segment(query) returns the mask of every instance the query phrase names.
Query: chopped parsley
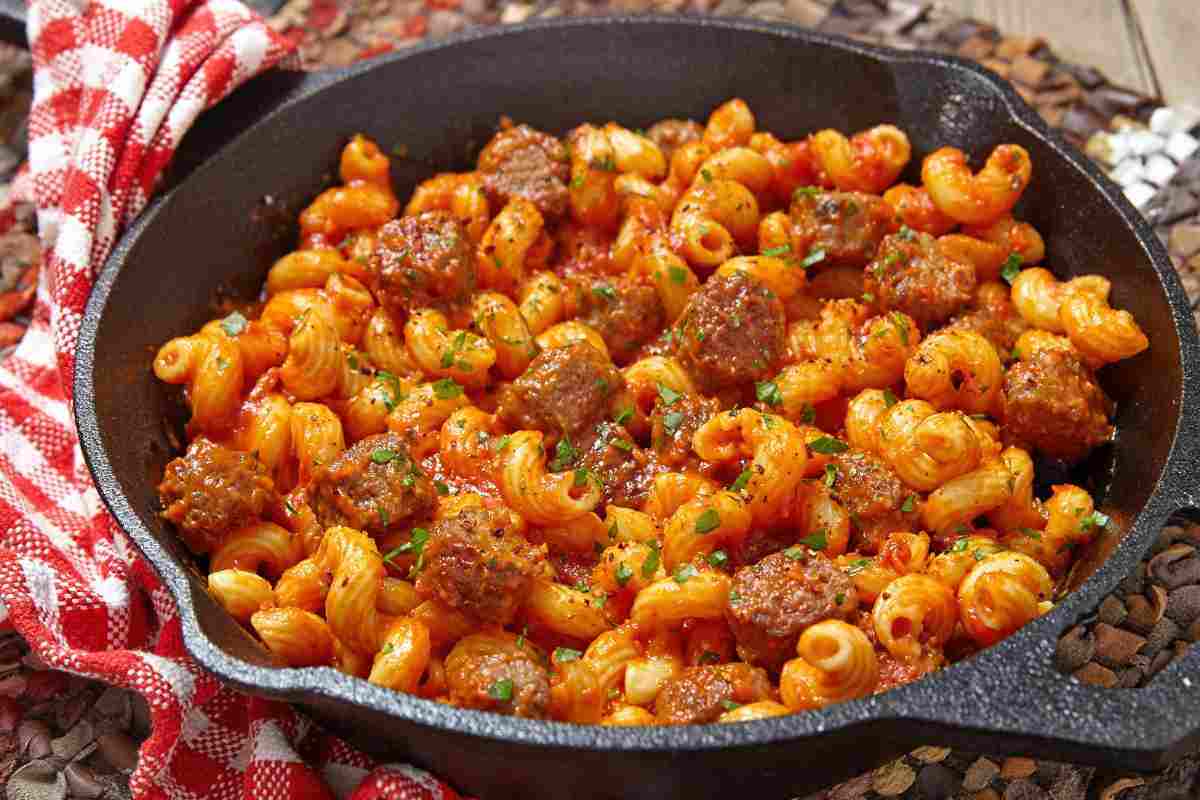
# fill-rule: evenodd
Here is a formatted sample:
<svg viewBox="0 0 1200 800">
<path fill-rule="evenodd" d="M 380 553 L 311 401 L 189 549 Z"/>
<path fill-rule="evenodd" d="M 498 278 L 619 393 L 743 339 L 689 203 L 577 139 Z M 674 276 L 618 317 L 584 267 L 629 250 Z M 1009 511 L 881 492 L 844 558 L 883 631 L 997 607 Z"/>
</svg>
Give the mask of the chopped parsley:
<svg viewBox="0 0 1200 800">
<path fill-rule="evenodd" d="M 1042 535 L 1040 532 L 1030 528 L 1026 527 L 1020 529 L 1020 533 L 1025 536 L 1035 540 L 1042 540 Z"/>
<path fill-rule="evenodd" d="M 703 178 L 706 182 L 711 182 L 713 178 L 712 174 L 709 169 L 705 168 L 701 168 L 700 173 Z"/>
<path fill-rule="evenodd" d="M 772 407 L 781 405 L 783 401 L 782 395 L 778 386 L 774 381 L 769 380 L 767 381 L 756 382 L 755 387 L 756 398 L 767 405 Z"/>
<path fill-rule="evenodd" d="M 826 251 L 823 249 L 818 249 L 810 252 L 800 263 L 800 266 L 806 269 L 819 263 L 825 259 L 826 255 Z"/>
<path fill-rule="evenodd" d="M 735 589 L 730 592 L 728 597 L 729 603 L 734 603 L 738 602 L 742 599 L 740 593 Z"/>
<path fill-rule="evenodd" d="M 563 647 L 558 647 L 553 651 L 552 658 L 555 663 L 563 663 L 577 660 L 582 657 L 582 652 L 571 648 Z"/>
<path fill-rule="evenodd" d="M 861 558 L 850 562 L 846 570 L 848 575 L 853 576 L 858 574 L 872 564 L 873 559 L 867 558 Z"/>
<path fill-rule="evenodd" d="M 839 472 L 837 466 L 831 463 L 825 465 L 824 476 L 823 482 L 826 487 L 832 489 L 838 477 Z"/>
<path fill-rule="evenodd" d="M 846 598 L 845 593 L 839 593 L 835 595 L 835 603 L 840 606 L 845 602 Z"/>
<path fill-rule="evenodd" d="M 706 650 L 702 653 L 701 653 L 697 660 L 698 665 L 714 665 L 720 663 L 721 658 L 720 654 L 710 650 Z"/>
<path fill-rule="evenodd" d="M 596 296 L 611 302 L 616 301 L 618 298 L 617 292 L 609 285 L 600 285 L 592 287 L 592 291 Z"/>
<path fill-rule="evenodd" d="M 861 300 L 865 303 L 869 304 L 874 302 L 876 298 L 875 294 L 871 292 L 864 292 L 861 297 Z"/>
<path fill-rule="evenodd" d="M 429 538 L 429 532 L 426 528 L 417 527 L 412 530 L 410 540 L 388 552 L 383 558 L 383 562 L 391 562 L 397 555 L 408 554 L 416 555 L 417 559 L 410 572 L 410 576 L 414 575 L 419 572 L 423 565 L 424 548 Z"/>
<path fill-rule="evenodd" d="M 721 522 L 718 512 L 714 509 L 710 508 L 703 512 L 697 519 L 695 523 L 695 531 L 699 534 L 706 534 L 714 530 L 720 526 Z"/>
<path fill-rule="evenodd" d="M 682 412 L 675 411 L 667 413 L 664 417 L 663 421 L 664 429 L 669 433 L 673 435 L 677 432 L 685 417 Z"/>
<path fill-rule="evenodd" d="M 488 692 L 489 697 L 499 701 L 506 702 L 512 700 L 514 685 L 513 680 L 509 678 L 505 678 L 496 681 L 489 687 Z"/>
<path fill-rule="evenodd" d="M 822 189 L 818 186 L 803 186 L 794 190 L 793 195 L 793 200 L 806 196 L 814 196 L 821 193 Z"/>
<path fill-rule="evenodd" d="M 800 422 L 806 424 L 814 424 L 816 415 L 815 408 L 809 403 L 804 403 L 801 408 L 799 418 Z"/>
<path fill-rule="evenodd" d="M 663 401 L 664 405 L 672 405 L 682 397 L 682 394 L 661 383 L 657 384 L 659 398 Z"/>
<path fill-rule="evenodd" d="M 737 492 L 743 491 L 748 484 L 753 475 L 752 470 L 748 468 L 742 471 L 730 486 L 730 491 Z"/>
<path fill-rule="evenodd" d="M 673 577 L 676 583 L 680 584 L 684 584 L 689 578 L 693 577 L 697 574 L 695 568 L 688 563 L 677 568 Z"/>
<path fill-rule="evenodd" d="M 668 269 L 668 273 L 671 281 L 677 285 L 681 285 L 685 284 L 687 275 L 687 270 L 684 268 L 676 266 L 670 266 Z"/>
<path fill-rule="evenodd" d="M 626 452 L 632 452 L 634 445 L 630 441 L 617 437 L 609 440 L 608 443 L 611 446 Z"/>
<path fill-rule="evenodd" d="M 790 254 L 791 248 L 786 245 L 771 248 L 762 252 L 761 255 L 768 257 L 778 258 L 786 256 Z"/>
<path fill-rule="evenodd" d="M 633 575 L 632 571 L 624 562 L 620 562 L 615 571 L 615 578 L 618 585 L 622 587 L 626 585 Z"/>
<path fill-rule="evenodd" d="M 833 437 L 827 436 L 822 436 L 809 443 L 809 448 L 816 453 L 826 455 L 836 454 L 845 452 L 849 449 L 849 445 Z"/>
<path fill-rule="evenodd" d="M 497 452 L 502 451 L 507 448 L 511 441 L 511 435 L 507 434 L 499 438 L 497 442 Z"/>
<path fill-rule="evenodd" d="M 898 233 L 899 238 L 905 241 L 912 241 L 916 238 L 916 234 L 913 229 L 906 225 L 902 225 Z"/>
<path fill-rule="evenodd" d="M 581 188 L 584 182 L 584 176 L 582 172 L 573 178 L 571 183 L 571 187 L 576 189 Z"/>
<path fill-rule="evenodd" d="M 577 468 L 574 472 L 574 477 L 573 486 L 576 488 L 586 487 L 591 476 L 589 471 L 585 468 Z"/>
<path fill-rule="evenodd" d="M 436 381 L 432 384 L 435 397 L 441 400 L 445 400 L 457 398 L 463 394 L 463 387 L 454 380 L 449 378 L 444 378 Z"/>
<path fill-rule="evenodd" d="M 898 312 L 892 312 L 890 316 L 900 336 L 903 345 L 908 347 L 909 341 L 909 327 L 907 318 Z"/>
<path fill-rule="evenodd" d="M 742 706 L 738 703 L 727 699 L 721 701 L 721 706 L 728 711 L 732 711 L 737 709 Z"/>
<path fill-rule="evenodd" d="M 439 495 L 446 496 L 450 494 L 450 490 L 448 486 L 444 481 L 436 480 L 434 484 L 435 489 Z"/>
<path fill-rule="evenodd" d="M 1102 529 L 1107 527 L 1110 521 L 1110 517 L 1098 511 L 1094 511 L 1080 521 L 1080 530 L 1084 532 L 1090 531 L 1094 527 Z"/>
<path fill-rule="evenodd" d="M 371 455 L 371 460 L 377 464 L 385 464 L 390 462 L 396 458 L 397 454 L 393 451 L 387 448 L 376 448 Z"/>
<path fill-rule="evenodd" d="M 220 321 L 220 326 L 226 335 L 230 337 L 235 337 L 244 332 L 248 324 L 246 317 L 236 310 Z"/>
<path fill-rule="evenodd" d="M 799 541 L 806 546 L 814 550 L 824 550 L 828 545 L 826 531 L 823 529 L 815 532 L 803 538 Z"/>
<path fill-rule="evenodd" d="M 1017 253 L 1013 253 L 1008 256 L 1003 265 L 1000 273 L 1004 280 L 1011 285 L 1015 280 L 1020 271 L 1022 260 L 1021 256 Z"/>
<path fill-rule="evenodd" d="M 661 559 L 659 543 L 655 540 L 648 542 L 651 552 L 643 562 L 640 570 L 643 578 L 649 580 L 653 578 L 660 564 Z"/>
<path fill-rule="evenodd" d="M 883 394 L 885 406 L 889 408 L 895 405 L 898 401 L 897 397 L 890 389 L 884 389 Z"/>
<path fill-rule="evenodd" d="M 619 425 L 622 425 L 629 421 L 634 416 L 634 412 L 633 408 L 624 408 L 615 415 L 614 422 Z"/>
<path fill-rule="evenodd" d="M 564 435 L 557 443 L 555 451 L 555 457 L 550 466 L 551 470 L 556 472 L 564 470 L 573 463 L 578 457 L 578 452 L 573 446 L 568 437 Z"/>
<path fill-rule="evenodd" d="M 958 539 L 948 552 L 955 553 L 965 552 L 968 546 L 967 538 L 963 537 Z"/>
<path fill-rule="evenodd" d="M 710 565 L 718 568 L 722 568 L 728 564 L 729 558 L 727 554 L 724 550 L 717 550 L 707 556 L 707 560 Z"/>
<path fill-rule="evenodd" d="M 914 509 L 916 496 L 910 494 L 904 501 L 900 508 L 903 513 L 911 513 Z"/>
<path fill-rule="evenodd" d="M 798 546 L 794 546 L 788 548 L 783 551 L 784 556 L 794 561 L 805 562 L 809 556 L 808 552 L 805 548 Z"/>
</svg>

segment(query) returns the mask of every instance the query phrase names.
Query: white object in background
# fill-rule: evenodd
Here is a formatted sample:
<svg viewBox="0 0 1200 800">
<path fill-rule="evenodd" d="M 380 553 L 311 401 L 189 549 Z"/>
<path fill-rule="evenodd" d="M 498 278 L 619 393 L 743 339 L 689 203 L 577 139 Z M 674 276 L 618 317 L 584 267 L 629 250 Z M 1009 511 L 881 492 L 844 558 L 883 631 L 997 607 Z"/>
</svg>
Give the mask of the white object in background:
<svg viewBox="0 0 1200 800">
<path fill-rule="evenodd" d="M 1145 170 L 1140 160 L 1136 158 L 1127 158 L 1115 167 L 1109 175 L 1115 182 L 1124 187 L 1130 186 L 1144 180 L 1145 176 Z"/>
<path fill-rule="evenodd" d="M 1140 156 L 1147 156 L 1162 151 L 1166 143 L 1164 138 L 1149 131 L 1139 130 L 1129 132 L 1129 142 L 1131 153 Z"/>
<path fill-rule="evenodd" d="M 1115 165 L 1120 163 L 1131 153 L 1130 134 L 1128 131 L 1123 131 L 1107 135 L 1110 152 L 1109 159 L 1109 163 Z"/>
<path fill-rule="evenodd" d="M 1168 156 L 1157 154 L 1152 156 L 1147 160 L 1144 171 L 1146 179 L 1160 187 L 1167 185 L 1178 171 L 1177 165 Z"/>
<path fill-rule="evenodd" d="M 1181 162 L 1193 155 L 1200 147 L 1200 140 L 1185 132 L 1179 132 L 1172 135 L 1167 141 L 1165 149 L 1166 154 L 1176 161 Z"/>
<path fill-rule="evenodd" d="M 1158 190 L 1149 184 L 1138 182 L 1124 188 L 1124 193 L 1126 197 L 1136 208 L 1141 209 L 1156 195 Z"/>
<path fill-rule="evenodd" d="M 1149 121 L 1149 129 L 1155 133 L 1168 137 L 1176 133 L 1185 132 L 1200 123 L 1200 108 L 1190 105 L 1177 105 L 1158 108 L 1152 114 Z"/>
</svg>

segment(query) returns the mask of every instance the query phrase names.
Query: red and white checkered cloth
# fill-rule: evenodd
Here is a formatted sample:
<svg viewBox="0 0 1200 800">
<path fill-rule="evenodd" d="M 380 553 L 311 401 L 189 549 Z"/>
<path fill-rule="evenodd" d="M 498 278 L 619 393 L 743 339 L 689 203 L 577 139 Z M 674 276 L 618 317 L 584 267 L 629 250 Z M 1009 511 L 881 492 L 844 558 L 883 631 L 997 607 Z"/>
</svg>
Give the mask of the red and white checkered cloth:
<svg viewBox="0 0 1200 800">
<path fill-rule="evenodd" d="M 325 798 L 441 800 L 458 796 L 431 776 L 409 767 L 381 766 L 319 728 L 285 704 L 240 696 L 200 669 L 185 653 L 173 600 L 103 508 L 83 460 L 68 405 L 80 322 L 93 280 L 120 232 L 144 207 L 180 139 L 199 114 L 253 75 L 289 59 L 289 46 L 239 3 L 229 0 L 32 0 L 28 28 L 35 68 L 28 165 L 13 192 L 35 202 L 45 259 L 31 325 L 17 351 L 0 365 L 0 610 L 48 665 L 138 691 L 149 701 L 154 726 L 130 783 L 135 798 Z"/>
</svg>

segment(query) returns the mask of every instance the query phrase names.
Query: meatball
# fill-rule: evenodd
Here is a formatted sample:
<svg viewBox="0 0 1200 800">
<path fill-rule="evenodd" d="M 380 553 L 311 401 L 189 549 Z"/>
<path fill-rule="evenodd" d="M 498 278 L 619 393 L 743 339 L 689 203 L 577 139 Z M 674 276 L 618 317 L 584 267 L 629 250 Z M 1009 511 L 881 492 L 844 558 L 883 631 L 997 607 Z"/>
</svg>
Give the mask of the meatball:
<svg viewBox="0 0 1200 800">
<path fill-rule="evenodd" d="M 470 296 L 476 285 L 476 269 L 471 244 L 461 223 L 446 212 L 434 210 L 400 218 L 387 223 L 379 231 L 375 250 L 369 265 L 374 291 L 382 306 L 399 320 L 409 311 L 430 306 L 456 303 Z"/>
<path fill-rule="evenodd" d="M 559 217 L 566 211 L 569 199 L 566 181 L 569 176 L 569 161 L 566 149 L 558 139 L 523 124 L 499 131 L 479 154 L 478 165 L 489 200 L 495 211 L 516 196 L 527 199 L 535 205 L 543 216 L 551 219 Z"/>
<path fill-rule="evenodd" d="M 581 320 L 597 331 L 603 339 L 614 362 L 621 365 L 631 363 L 641 346 L 658 335 L 664 323 L 665 313 L 657 292 L 652 286 L 624 281 L 590 280 L 580 294 L 586 310 L 581 316 Z"/>
<path fill-rule="evenodd" d="M 158 490 L 164 509 L 161 516 L 175 524 L 190 549 L 199 554 L 209 553 L 231 531 L 254 521 L 278 500 L 273 482 L 265 466 L 252 455 L 216 444 L 201 436 L 192 442 L 184 455 L 171 461 L 167 466 Z"/>
<path fill-rule="evenodd" d="M 795 656 L 796 643 L 804 629 L 823 620 L 833 618 L 846 619 L 857 609 L 858 597 L 852 580 L 824 555 L 799 547 L 770 555 L 753 565 L 741 568 L 735 574 L 725 616 L 736 639 L 738 654 L 744 661 L 777 671 L 786 660 Z"/>
<path fill-rule="evenodd" d="M 476 634 L 460 639 L 445 658 L 445 678 L 451 702 L 460 707 L 485 710 L 528 718 L 545 718 L 550 700 L 550 685 L 548 671 L 540 665 L 528 646 L 524 647 L 502 635 Z"/>
<path fill-rule="evenodd" d="M 1114 430 L 1109 421 L 1113 406 L 1111 401 L 1099 386 L 1090 370 L 1073 353 L 1045 349 L 1011 365 L 1006 374 L 1002 392 L 1002 415 L 1008 434 L 1017 441 L 1030 446 L 1046 456 L 1070 462 L 1078 461 L 1092 449 L 1110 438 Z"/>
<path fill-rule="evenodd" d="M 865 290 L 874 293 L 881 310 L 900 310 L 913 318 L 926 330 L 948 319 L 971 301 L 976 285 L 976 274 L 972 265 L 954 261 L 943 255 L 932 235 L 906 230 L 883 239 L 876 258 L 866 271 Z"/>
<path fill-rule="evenodd" d="M 548 434 L 552 442 L 564 435 L 577 444 L 583 441 L 583 433 L 591 431 L 595 424 L 607 416 L 614 399 L 625 386 L 622 375 L 605 355 L 587 342 L 578 341 L 559 347 L 545 350 L 535 357 L 523 374 L 499 392 L 497 413 L 500 419 L 512 429 L 538 429 Z"/>
<path fill-rule="evenodd" d="M 877 552 L 880 542 L 891 532 L 901 530 L 913 530 L 917 520 L 916 501 L 908 499 L 913 496 L 892 468 L 877 456 L 862 451 L 852 450 L 832 457 L 832 477 L 831 496 L 845 508 L 854 521 L 859 535 L 858 549 L 867 553 Z"/>
<path fill-rule="evenodd" d="M 764 670 L 743 663 L 688 667 L 680 675 L 665 682 L 656 698 L 655 711 L 660 721 L 667 724 L 694 724 L 712 722 L 729 709 L 730 704 L 747 704 L 771 698 L 771 685 L 767 674 Z"/>
<path fill-rule="evenodd" d="M 603 499 L 600 505 L 611 504 L 625 507 L 640 508 L 647 498 L 654 476 L 658 470 L 651 453 L 638 447 L 623 427 L 609 422 L 600 422 L 579 449 L 580 456 L 573 466 L 585 469 L 598 480 L 603 488 Z"/>
<path fill-rule="evenodd" d="M 318 471 L 311 490 L 313 510 L 322 527 L 344 525 L 377 536 L 393 531 L 401 531 L 410 526 L 413 520 L 431 511 L 436 504 L 436 494 L 432 481 L 413 460 L 403 439 L 399 434 L 388 432 L 360 440 Z"/>
<path fill-rule="evenodd" d="M 702 125 L 692 120 L 674 119 L 664 119 L 654 124 L 646 131 L 646 135 L 659 149 L 668 163 L 677 149 L 685 144 L 702 139 L 704 129 Z"/>
<path fill-rule="evenodd" d="M 745 274 L 736 273 L 728 276 L 713 276 L 693 295 L 683 313 L 673 336 L 675 354 L 705 391 L 714 391 L 767 378 L 774 373 L 774 367 L 785 352 L 785 314 L 783 304 L 773 292 Z"/>
<path fill-rule="evenodd" d="M 1019 314 L 1011 300 L 1007 287 L 994 282 L 981 285 L 969 310 L 953 318 L 944 328 L 948 330 L 969 330 L 977 333 L 989 340 L 1003 359 L 1007 360 L 1015 347 L 1018 339 L 1030 326 Z"/>
<path fill-rule="evenodd" d="M 795 194 L 790 209 L 794 232 L 799 240 L 810 252 L 823 251 L 825 255 L 822 263 L 863 266 L 873 258 L 881 241 L 890 229 L 892 214 L 890 207 L 882 198 L 869 194 L 849 192 L 813 192 L 802 190 Z"/>
<path fill-rule="evenodd" d="M 435 598 L 481 622 L 503 625 L 513 620 L 529 584 L 545 556 L 544 548 L 531 545 L 521 533 L 512 529 L 511 515 L 505 509 L 469 509 L 432 525 L 421 555 L 420 570 L 415 586 L 422 597 Z"/>
<path fill-rule="evenodd" d="M 721 411 L 720 402 L 697 394 L 682 395 L 671 404 L 657 403 L 651 415 L 652 433 L 652 444 L 661 462 L 672 467 L 679 467 L 686 463 L 692 455 L 692 440 L 695 433 L 704 423 Z"/>
</svg>

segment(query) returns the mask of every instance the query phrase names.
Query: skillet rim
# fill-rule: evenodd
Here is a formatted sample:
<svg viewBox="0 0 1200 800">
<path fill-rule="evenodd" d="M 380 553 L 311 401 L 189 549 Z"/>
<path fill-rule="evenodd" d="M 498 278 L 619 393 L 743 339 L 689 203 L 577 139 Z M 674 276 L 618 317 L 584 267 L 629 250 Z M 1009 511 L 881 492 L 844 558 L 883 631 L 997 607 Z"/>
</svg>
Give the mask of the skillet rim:
<svg viewBox="0 0 1200 800">
<path fill-rule="evenodd" d="M 295 104 L 306 101 L 325 88 L 421 54 L 486 40 L 564 28 L 652 25 L 713 28 L 783 37 L 802 46 L 832 48 L 888 65 L 909 64 L 964 73 L 1001 103 L 1001 114 L 1044 143 L 1084 177 L 1133 232 L 1168 301 L 1180 348 L 1182 387 L 1173 441 L 1150 498 L 1129 524 L 1118 546 L 1089 578 L 1050 612 L 992 648 L 935 674 L 889 692 L 804 713 L 734 725 L 711 724 L 676 727 L 618 728 L 524 719 L 456 708 L 384 689 L 326 667 L 291 669 L 256 666 L 228 654 L 207 637 L 195 611 L 188 571 L 141 522 L 121 490 L 102 441 L 94 401 L 95 338 L 117 276 L 128 251 L 186 181 L 155 199 L 121 238 L 97 278 L 82 321 L 75 374 L 75 417 L 85 458 L 105 505 L 152 565 L 177 603 L 185 648 L 203 667 L 246 692 L 294 700 L 312 697 L 364 706 L 413 724 L 524 745 L 615 752 L 698 751 L 774 743 L 893 721 L 906 721 L 945 731 L 1048 740 L 1138 754 L 1155 754 L 1171 748 L 1200 725 L 1200 703 L 1183 671 L 1200 672 L 1200 647 L 1159 675 L 1150 687 L 1124 693 L 1087 686 L 1054 671 L 1050 663 L 1056 634 L 1089 612 L 1141 558 L 1169 514 L 1198 500 L 1183 484 L 1187 463 L 1196 460 L 1200 448 L 1182 433 L 1200 424 L 1200 389 L 1196 388 L 1200 348 L 1185 293 L 1162 245 L 1143 218 L 1099 169 L 1049 129 L 1008 84 L 978 65 L 959 57 L 866 44 L 784 23 L 693 16 L 627 15 L 532 21 L 512 26 L 472 29 L 342 69 L 305 75 L 278 105 L 217 148 L 220 153 Z M 1135 717 L 1140 706 L 1160 714 L 1183 711 L 1184 732 L 1162 723 L 1153 732 L 1122 730 L 1112 721 Z M 1047 706 L 1039 730 L 1023 715 L 1038 698 Z M 969 710 L 945 699 L 965 696 L 973 701 Z M 197 171 L 218 168 L 215 156 L 197 167 Z M 1089 708 L 1088 720 L 1069 712 Z"/>
</svg>

